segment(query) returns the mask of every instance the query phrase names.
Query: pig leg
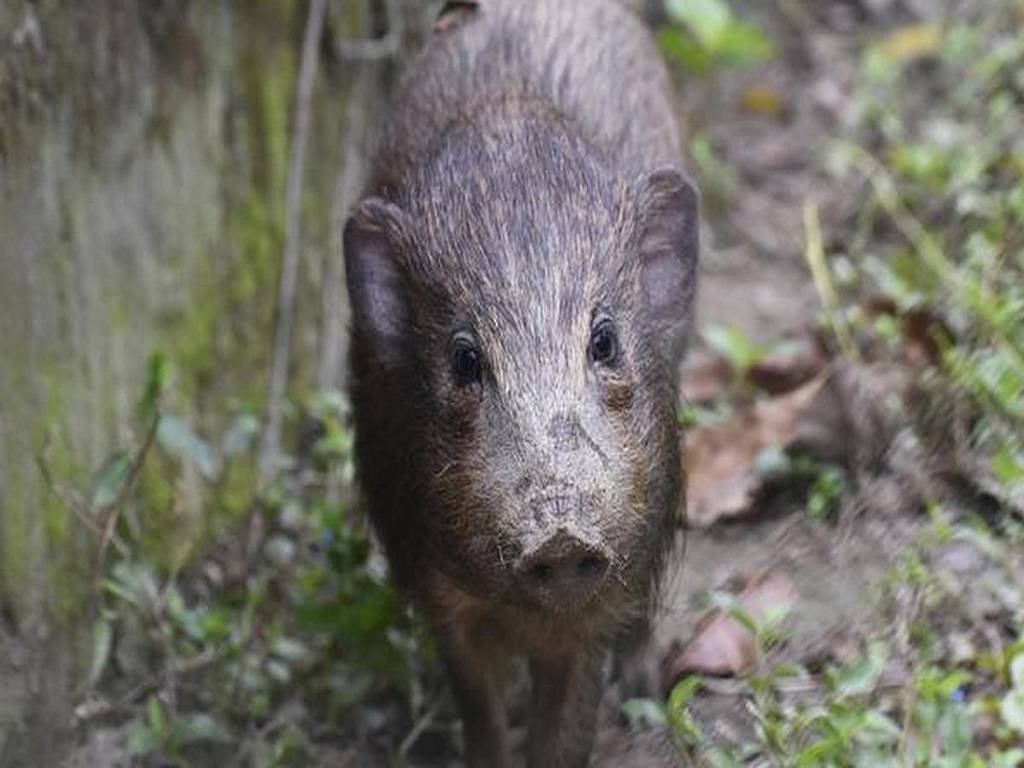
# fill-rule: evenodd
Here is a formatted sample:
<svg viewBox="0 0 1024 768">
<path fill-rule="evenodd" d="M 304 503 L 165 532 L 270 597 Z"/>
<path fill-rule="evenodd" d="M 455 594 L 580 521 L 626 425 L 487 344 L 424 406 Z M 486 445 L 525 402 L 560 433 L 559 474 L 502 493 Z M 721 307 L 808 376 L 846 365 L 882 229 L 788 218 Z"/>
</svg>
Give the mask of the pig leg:
<svg viewBox="0 0 1024 768">
<path fill-rule="evenodd" d="M 456 703 L 462 719 L 467 765 L 471 768 L 511 768 L 511 750 L 505 713 L 501 700 L 500 689 L 493 667 L 459 630 L 439 634 L 439 643 Z"/>
<path fill-rule="evenodd" d="M 652 625 L 650 619 L 646 614 L 638 617 L 626 627 L 615 643 L 613 661 L 613 679 L 618 682 L 620 695 L 623 701 L 634 698 L 657 698 L 660 693 L 658 663 L 652 640 Z"/>
<path fill-rule="evenodd" d="M 533 685 L 528 733 L 527 768 L 582 768 L 588 764 L 596 726 L 597 713 L 602 694 L 604 648 L 595 647 L 578 652 L 530 659 Z"/>
</svg>

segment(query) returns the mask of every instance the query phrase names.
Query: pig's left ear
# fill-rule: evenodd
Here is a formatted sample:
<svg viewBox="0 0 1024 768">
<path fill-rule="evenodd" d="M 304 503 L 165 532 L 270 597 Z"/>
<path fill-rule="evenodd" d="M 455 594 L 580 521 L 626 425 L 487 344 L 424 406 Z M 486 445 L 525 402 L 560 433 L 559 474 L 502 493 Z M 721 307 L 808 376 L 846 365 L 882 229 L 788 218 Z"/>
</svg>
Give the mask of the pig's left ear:
<svg viewBox="0 0 1024 768">
<path fill-rule="evenodd" d="M 353 212 L 344 229 L 344 252 L 346 268 L 346 278 L 356 337 L 368 345 L 366 352 L 385 368 L 396 368 L 405 357 L 403 346 L 407 341 L 411 315 L 406 272 L 402 257 L 405 223 L 405 215 L 399 208 L 379 198 L 370 198 L 361 202 Z"/>
<path fill-rule="evenodd" d="M 681 173 L 673 169 L 663 169 L 644 176 L 634 186 L 634 199 L 637 204 L 633 247 L 640 260 L 640 276 L 648 315 L 660 340 L 666 363 L 673 368 L 679 363 L 690 327 L 697 284 L 697 269 L 699 257 L 699 195 L 693 184 Z"/>
</svg>

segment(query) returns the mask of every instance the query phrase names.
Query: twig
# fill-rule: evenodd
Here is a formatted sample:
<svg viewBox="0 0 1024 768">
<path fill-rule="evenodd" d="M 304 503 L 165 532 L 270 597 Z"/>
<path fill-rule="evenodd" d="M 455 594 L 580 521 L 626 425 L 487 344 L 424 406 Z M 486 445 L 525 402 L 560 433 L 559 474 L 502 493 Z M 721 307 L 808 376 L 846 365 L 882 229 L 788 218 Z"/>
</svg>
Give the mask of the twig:
<svg viewBox="0 0 1024 768">
<path fill-rule="evenodd" d="M 350 96 L 345 133 L 345 149 L 335 191 L 335 205 L 330 246 L 327 253 L 322 290 L 322 324 L 319 354 L 318 383 L 322 390 L 335 387 L 341 365 L 340 352 L 344 330 L 339 313 L 342 302 L 344 280 L 342 252 L 342 234 L 346 218 L 359 193 L 365 173 L 364 147 L 367 131 L 366 111 L 375 77 L 371 69 L 363 68 L 356 76 Z"/>
<path fill-rule="evenodd" d="M 97 521 L 90 517 L 86 512 L 84 503 L 78 498 L 60 485 L 53 476 L 46 455 L 49 448 L 49 434 L 41 451 L 35 458 L 36 462 L 45 486 L 54 496 L 65 510 L 71 513 L 80 523 L 97 536 L 101 536 L 103 531 Z M 125 543 L 115 533 L 111 538 L 111 542 L 121 555 L 125 555 L 128 551 Z"/>
<path fill-rule="evenodd" d="M 839 315 L 838 300 L 829 272 L 825 256 L 819 215 L 817 205 L 808 199 L 804 204 L 805 257 L 812 274 L 813 280 L 820 300 L 827 314 L 829 323 L 845 356 L 854 361 L 859 360 L 859 354 L 845 322 Z"/>
<path fill-rule="evenodd" d="M 97 582 L 102 572 L 107 548 L 114 536 L 116 525 L 121 512 L 136 484 L 146 458 L 155 440 L 160 422 L 159 412 L 153 419 L 145 439 L 134 459 L 127 478 L 116 498 L 102 510 L 108 512 L 102 533 L 95 564 L 95 579 Z"/>
<path fill-rule="evenodd" d="M 276 462 L 280 452 L 282 409 L 286 386 L 294 312 L 295 289 L 299 257 L 301 200 L 304 158 L 311 112 L 312 93 L 319 61 L 319 45 L 325 20 L 326 0 L 312 0 L 306 25 L 297 84 L 294 130 L 291 139 L 286 199 L 285 241 L 278 304 L 277 322 L 270 376 L 267 407 L 267 421 L 260 458 L 260 469 L 265 477 L 269 474 Z"/>
<path fill-rule="evenodd" d="M 401 743 L 398 750 L 398 755 L 402 760 L 406 757 L 409 751 L 421 735 L 430 725 L 436 716 L 441 704 L 442 697 L 438 695 L 424 713 L 414 725 Z"/>
</svg>

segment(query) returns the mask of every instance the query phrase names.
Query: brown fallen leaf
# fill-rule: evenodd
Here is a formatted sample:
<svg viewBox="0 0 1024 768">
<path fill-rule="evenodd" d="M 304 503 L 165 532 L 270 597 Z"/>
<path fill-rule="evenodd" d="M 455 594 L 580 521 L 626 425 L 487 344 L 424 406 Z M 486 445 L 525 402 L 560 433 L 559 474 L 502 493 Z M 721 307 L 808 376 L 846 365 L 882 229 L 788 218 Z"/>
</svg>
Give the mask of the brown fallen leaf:
<svg viewBox="0 0 1024 768">
<path fill-rule="evenodd" d="M 763 480 L 754 469 L 755 461 L 763 450 L 770 447 L 786 448 L 795 439 L 802 414 L 814 400 L 827 378 L 827 372 L 823 372 L 791 393 L 755 404 L 725 423 L 692 429 L 687 436 L 685 465 L 688 482 L 686 523 L 693 527 L 706 527 L 721 519 L 740 515 L 748 510 Z"/>
<path fill-rule="evenodd" d="M 667 692 L 683 677 L 689 674 L 724 676 L 740 675 L 751 670 L 757 660 L 755 639 L 748 629 L 721 609 L 713 609 L 698 620 L 692 638 L 685 645 L 675 640 L 662 661 L 661 671 L 663 688 Z M 778 618 L 790 611 L 798 596 L 797 589 L 791 578 L 780 570 L 763 572 L 751 578 L 737 597 L 738 606 L 754 620 L 760 622 L 772 616 Z"/>
<path fill-rule="evenodd" d="M 747 374 L 748 381 L 760 390 L 777 395 L 791 391 L 820 374 L 828 362 L 828 356 L 820 336 L 815 332 L 808 330 L 785 341 L 770 352 L 750 369 Z"/>
<path fill-rule="evenodd" d="M 941 31 L 937 26 L 926 23 L 922 23 L 901 27 L 892 32 L 881 42 L 879 49 L 886 57 L 896 63 L 905 63 L 936 55 L 939 51 L 943 41 Z"/>
<path fill-rule="evenodd" d="M 743 110 L 751 113 L 769 116 L 777 116 L 782 112 L 785 102 L 785 97 L 779 89 L 769 85 L 752 85 L 743 90 L 740 95 L 740 104 Z"/>
</svg>

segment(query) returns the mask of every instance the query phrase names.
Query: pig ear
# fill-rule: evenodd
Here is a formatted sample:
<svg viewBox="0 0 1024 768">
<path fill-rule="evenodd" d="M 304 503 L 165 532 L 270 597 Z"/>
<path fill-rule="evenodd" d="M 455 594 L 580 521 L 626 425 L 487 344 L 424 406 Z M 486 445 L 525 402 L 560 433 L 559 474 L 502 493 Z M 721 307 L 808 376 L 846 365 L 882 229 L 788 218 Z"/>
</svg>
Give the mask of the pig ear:
<svg viewBox="0 0 1024 768">
<path fill-rule="evenodd" d="M 696 292 L 699 251 L 699 196 L 693 184 L 681 173 L 673 169 L 664 169 L 653 172 L 640 180 L 638 191 L 638 214 L 636 247 L 640 261 L 640 273 L 644 299 L 656 333 L 661 337 L 666 360 L 672 367 L 678 364 L 688 334 Z"/>
<path fill-rule="evenodd" d="M 402 359 L 402 345 L 410 320 L 410 311 L 406 287 L 405 271 L 401 259 L 401 248 L 405 217 L 403 212 L 395 206 L 378 198 L 369 198 L 360 203 L 349 218 L 344 231 L 344 249 L 347 284 L 356 336 L 369 344 L 368 352 L 389 368 Z"/>
</svg>

